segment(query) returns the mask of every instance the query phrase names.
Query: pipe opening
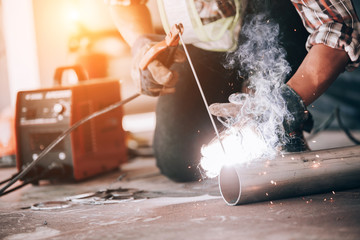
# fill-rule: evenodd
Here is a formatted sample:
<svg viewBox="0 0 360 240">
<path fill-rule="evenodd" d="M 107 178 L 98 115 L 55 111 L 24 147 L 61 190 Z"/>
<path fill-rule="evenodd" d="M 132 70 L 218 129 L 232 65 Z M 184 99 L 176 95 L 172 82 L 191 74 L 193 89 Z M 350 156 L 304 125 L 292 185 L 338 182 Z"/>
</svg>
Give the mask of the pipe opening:
<svg viewBox="0 0 360 240">
<path fill-rule="evenodd" d="M 219 186 L 221 194 L 226 203 L 230 205 L 235 205 L 239 202 L 241 193 L 241 185 L 239 177 L 235 168 L 233 167 L 225 166 L 221 169 L 219 177 Z"/>
</svg>

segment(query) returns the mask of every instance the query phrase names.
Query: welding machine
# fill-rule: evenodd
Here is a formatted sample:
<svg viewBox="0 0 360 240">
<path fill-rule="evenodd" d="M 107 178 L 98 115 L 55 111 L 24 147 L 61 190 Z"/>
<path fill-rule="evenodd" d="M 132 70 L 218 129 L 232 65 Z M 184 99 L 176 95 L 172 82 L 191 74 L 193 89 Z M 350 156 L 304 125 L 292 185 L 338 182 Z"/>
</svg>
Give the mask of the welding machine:
<svg viewBox="0 0 360 240">
<path fill-rule="evenodd" d="M 53 88 L 18 92 L 15 119 L 15 125 L 17 149 L 17 167 L 19 172 L 36 159 L 40 152 L 61 134 L 76 122 L 92 113 L 116 102 L 120 101 L 120 85 L 118 80 L 87 80 L 71 86 L 61 86 Z M 120 164 L 127 161 L 127 152 L 122 121 L 123 111 L 120 107 L 93 119 L 82 125 L 60 142 L 47 154 L 39 162 L 26 176 L 24 180 L 35 177 L 52 180 L 80 180 L 111 170 L 118 168 Z"/>
</svg>

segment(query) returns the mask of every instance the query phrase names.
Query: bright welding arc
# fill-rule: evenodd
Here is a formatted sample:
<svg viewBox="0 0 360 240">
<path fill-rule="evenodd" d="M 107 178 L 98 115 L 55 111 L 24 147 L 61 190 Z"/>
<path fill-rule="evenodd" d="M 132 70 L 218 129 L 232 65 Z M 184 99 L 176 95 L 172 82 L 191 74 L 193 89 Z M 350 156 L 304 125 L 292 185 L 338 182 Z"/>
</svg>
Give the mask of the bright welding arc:
<svg viewBox="0 0 360 240">
<path fill-rule="evenodd" d="M 220 136 L 218 129 L 215 123 L 211 113 L 209 109 L 209 105 L 208 104 L 201 85 L 198 77 L 192 62 L 186 46 L 184 41 L 182 37 L 181 30 L 180 32 L 179 30 L 179 35 L 180 41 L 182 44 L 190 66 L 197 84 L 204 103 L 210 119 L 217 136 L 218 139 L 224 153 L 225 155 L 225 149 L 221 139 Z M 181 23 L 175 25 L 180 30 L 181 28 Z"/>
</svg>

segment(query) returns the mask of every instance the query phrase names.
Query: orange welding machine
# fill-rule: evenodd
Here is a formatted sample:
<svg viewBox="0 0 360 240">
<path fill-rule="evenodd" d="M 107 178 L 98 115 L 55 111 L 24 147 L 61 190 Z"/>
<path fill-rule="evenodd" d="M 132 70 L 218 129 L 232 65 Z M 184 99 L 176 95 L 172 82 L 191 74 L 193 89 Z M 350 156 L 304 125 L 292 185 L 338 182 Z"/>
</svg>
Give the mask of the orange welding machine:
<svg viewBox="0 0 360 240">
<path fill-rule="evenodd" d="M 19 92 L 17 98 L 15 121 L 16 122 L 17 166 L 19 171 L 25 168 L 58 136 L 75 123 L 86 116 L 120 100 L 120 83 L 116 80 L 87 80 L 75 85 Z M 23 179 L 33 178 L 63 180 L 81 180 L 117 168 L 127 160 L 127 151 L 125 141 L 125 135 L 122 125 L 123 109 L 119 107 L 93 119 L 82 125 L 60 142 L 45 156 L 39 162 Z"/>
</svg>

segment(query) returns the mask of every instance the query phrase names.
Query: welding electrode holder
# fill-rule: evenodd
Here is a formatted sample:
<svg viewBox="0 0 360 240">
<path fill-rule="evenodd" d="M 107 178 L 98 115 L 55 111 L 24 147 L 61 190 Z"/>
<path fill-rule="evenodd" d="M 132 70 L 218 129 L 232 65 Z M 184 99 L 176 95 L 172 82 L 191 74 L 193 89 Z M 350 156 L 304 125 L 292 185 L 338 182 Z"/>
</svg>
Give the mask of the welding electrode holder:
<svg viewBox="0 0 360 240">
<path fill-rule="evenodd" d="M 170 31 L 165 37 L 163 40 L 158 42 L 148 50 L 147 51 L 140 61 L 139 66 L 141 70 L 145 70 L 149 63 L 155 59 L 158 58 L 164 61 L 163 63 L 165 64 L 169 62 L 169 61 L 173 56 L 174 49 L 170 47 L 174 47 L 176 48 L 179 44 L 180 39 L 178 34 L 182 34 L 184 30 L 182 24 L 178 24 L 173 26 Z M 162 53 L 163 57 L 158 56 Z M 169 52 L 165 51 L 169 50 Z"/>
<path fill-rule="evenodd" d="M 132 72 L 132 77 L 136 82 L 141 93 L 150 96 L 157 96 L 168 93 L 174 93 L 174 86 L 177 80 L 177 75 L 168 68 L 175 62 L 182 62 L 186 59 L 182 55 L 182 51 L 178 49 L 179 41 L 179 35 L 184 29 L 173 26 L 170 31 L 166 36 L 155 34 L 149 34 L 143 35 L 136 40 L 132 48 L 133 61 Z"/>
</svg>

